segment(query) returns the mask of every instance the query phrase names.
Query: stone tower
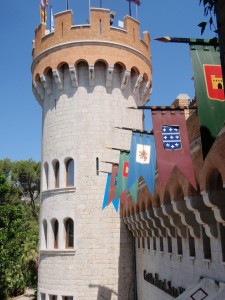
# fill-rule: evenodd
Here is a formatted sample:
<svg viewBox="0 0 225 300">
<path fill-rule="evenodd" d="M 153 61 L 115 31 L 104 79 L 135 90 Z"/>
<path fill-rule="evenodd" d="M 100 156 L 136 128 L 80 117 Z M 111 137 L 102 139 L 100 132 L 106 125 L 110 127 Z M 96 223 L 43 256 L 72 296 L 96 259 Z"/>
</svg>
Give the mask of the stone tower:
<svg viewBox="0 0 225 300">
<path fill-rule="evenodd" d="M 145 104 L 149 98 L 151 86 L 150 39 L 148 32 L 143 32 L 143 39 L 140 39 L 140 27 L 138 21 L 130 17 L 125 17 L 123 29 L 110 26 L 110 11 L 105 9 L 91 9 L 89 25 L 73 25 L 73 11 L 65 11 L 55 15 L 55 30 L 50 34 L 43 23 L 36 30 L 33 45 L 32 77 L 34 94 L 42 109 L 42 175 L 40 229 L 40 249 L 38 295 L 39 299 L 62 300 L 92 300 L 109 299 L 132 300 L 134 296 L 134 256 L 132 248 L 132 239 L 120 216 L 111 205 L 102 211 L 102 205 L 107 175 L 97 170 L 111 171 L 111 165 L 101 162 L 105 160 L 115 162 L 119 162 L 119 152 L 108 149 L 112 147 L 130 149 L 131 131 L 124 131 L 115 127 L 120 126 L 142 129 L 142 111 L 127 109 L 132 106 Z"/>
</svg>

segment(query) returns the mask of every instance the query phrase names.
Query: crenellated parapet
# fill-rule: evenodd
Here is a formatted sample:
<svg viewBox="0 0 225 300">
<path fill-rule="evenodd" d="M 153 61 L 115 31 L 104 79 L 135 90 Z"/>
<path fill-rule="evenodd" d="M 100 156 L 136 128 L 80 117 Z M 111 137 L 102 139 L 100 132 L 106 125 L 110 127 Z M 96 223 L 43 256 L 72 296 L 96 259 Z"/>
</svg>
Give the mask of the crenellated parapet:
<svg viewBox="0 0 225 300">
<path fill-rule="evenodd" d="M 36 94 L 39 98 L 43 96 L 43 92 L 40 92 L 40 85 L 42 85 L 46 95 L 50 96 L 52 92 L 53 81 L 59 91 L 63 91 L 64 87 L 65 67 L 69 70 L 65 75 L 70 77 L 70 84 L 75 89 L 79 88 L 79 73 L 80 63 L 83 62 L 88 65 L 88 87 L 96 87 L 96 65 L 100 62 L 104 63 L 105 67 L 104 80 L 102 81 L 108 92 L 114 88 L 115 76 L 119 76 L 120 90 L 128 95 L 133 95 L 137 104 L 142 105 L 146 103 L 149 99 L 152 85 L 152 74 L 150 58 L 150 38 L 148 32 L 143 32 L 143 39 L 140 38 L 140 26 L 139 22 L 131 17 L 126 16 L 124 20 L 124 29 L 114 27 L 110 26 L 110 11 L 105 9 L 91 9 L 90 20 L 90 24 L 82 25 L 73 25 L 73 15 L 72 11 L 66 11 L 55 15 L 55 30 L 51 33 L 47 33 L 45 24 L 40 24 L 35 33 L 35 39 L 33 43 L 33 61 L 32 65 L 33 85 Z M 115 69 L 117 70 L 119 65 L 120 70 L 120 74 L 115 74 Z"/>
</svg>

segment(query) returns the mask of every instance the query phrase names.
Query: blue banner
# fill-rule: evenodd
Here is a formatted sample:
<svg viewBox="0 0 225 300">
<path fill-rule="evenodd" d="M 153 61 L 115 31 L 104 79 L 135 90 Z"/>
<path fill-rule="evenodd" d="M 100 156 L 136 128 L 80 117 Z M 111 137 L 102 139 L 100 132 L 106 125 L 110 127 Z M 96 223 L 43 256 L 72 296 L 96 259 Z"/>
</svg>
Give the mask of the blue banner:
<svg viewBox="0 0 225 300">
<path fill-rule="evenodd" d="M 154 183 L 155 175 L 156 159 L 156 155 L 155 144 L 153 135 L 150 135 L 141 133 L 137 133 L 133 132 L 132 137 L 130 154 L 129 169 L 127 187 L 129 191 L 132 186 L 139 178 L 141 176 L 143 177 L 152 195 L 154 194 Z"/>
<path fill-rule="evenodd" d="M 105 192 L 103 202 L 102 209 L 104 209 L 108 204 L 109 189 L 110 185 L 111 177 L 111 173 L 108 173 L 106 184 Z"/>
</svg>

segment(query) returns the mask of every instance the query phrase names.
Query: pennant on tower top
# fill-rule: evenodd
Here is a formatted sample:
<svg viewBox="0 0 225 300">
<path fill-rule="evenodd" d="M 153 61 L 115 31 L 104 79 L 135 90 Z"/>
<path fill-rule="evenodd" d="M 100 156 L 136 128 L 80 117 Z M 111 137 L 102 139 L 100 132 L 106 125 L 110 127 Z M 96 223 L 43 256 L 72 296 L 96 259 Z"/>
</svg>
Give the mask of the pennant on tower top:
<svg viewBox="0 0 225 300">
<path fill-rule="evenodd" d="M 166 184 L 170 175 L 172 171 L 175 166 L 179 169 L 192 185 L 195 189 L 196 187 L 193 165 L 191 157 L 187 130 L 185 117 L 184 112 L 178 111 L 173 111 L 172 113 L 169 111 L 154 110 L 152 113 L 152 120 L 153 124 L 155 141 L 157 158 L 157 165 L 159 173 L 159 180 L 162 187 Z"/>
<path fill-rule="evenodd" d="M 140 133 L 133 133 L 132 136 L 130 155 L 130 161 L 128 177 L 127 188 L 129 191 L 133 185 L 139 178 L 141 176 L 143 177 L 151 193 L 154 194 L 154 186 L 155 172 L 156 160 L 155 145 L 153 136 L 148 134 Z"/>
<path fill-rule="evenodd" d="M 203 158 L 206 157 L 215 140 L 225 121 L 225 108 L 224 85 L 222 77 L 221 60 L 220 62 L 219 50 L 213 46 L 194 45 L 190 44 L 190 50 L 192 61 L 193 68 L 194 72 L 194 80 L 195 84 L 196 94 L 198 109 L 198 115 L 200 127 L 202 146 Z"/>
<path fill-rule="evenodd" d="M 140 4 L 140 0 L 130 0 L 130 2 L 132 2 L 139 6 L 140 6 L 141 2 Z"/>
<path fill-rule="evenodd" d="M 42 23 L 46 23 L 46 4 L 44 0 L 41 0 L 40 7 L 41 22 Z"/>
</svg>

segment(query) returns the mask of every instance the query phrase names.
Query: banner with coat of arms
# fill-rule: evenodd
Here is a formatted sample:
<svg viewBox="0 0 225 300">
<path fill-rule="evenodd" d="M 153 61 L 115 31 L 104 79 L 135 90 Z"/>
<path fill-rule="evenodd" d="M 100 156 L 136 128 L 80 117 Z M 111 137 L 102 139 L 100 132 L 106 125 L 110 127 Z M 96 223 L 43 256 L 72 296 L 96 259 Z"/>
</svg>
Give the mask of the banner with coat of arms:
<svg viewBox="0 0 225 300">
<path fill-rule="evenodd" d="M 155 144 L 153 135 L 151 135 L 144 133 L 137 133 L 133 132 L 132 135 L 130 154 L 129 169 L 127 185 L 127 189 L 131 192 L 132 197 L 135 199 L 134 193 L 132 191 L 137 185 L 138 180 L 141 175 L 143 177 L 152 195 L 154 194 L 154 183 L 155 175 L 156 159 Z"/>
<path fill-rule="evenodd" d="M 183 111 L 163 111 L 160 109 L 158 110 L 152 110 L 152 118 L 155 141 L 157 158 L 157 164 L 159 175 L 159 180 L 162 187 L 164 187 L 167 182 L 170 175 L 172 171 L 175 166 L 179 169 L 192 185 L 196 189 L 196 185 L 194 171 L 190 151 L 188 135 L 187 131 L 186 122 Z"/>
<path fill-rule="evenodd" d="M 222 73 L 220 57 L 219 48 L 214 46 L 194 45 L 190 44 L 190 50 L 194 74 L 194 80 L 195 86 L 199 120 L 202 144 L 203 159 L 206 157 L 215 140 L 225 121 L 225 108 L 224 85 L 222 77 Z"/>
</svg>

